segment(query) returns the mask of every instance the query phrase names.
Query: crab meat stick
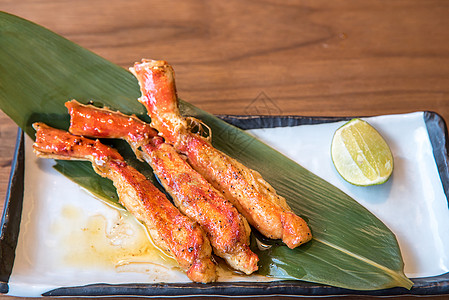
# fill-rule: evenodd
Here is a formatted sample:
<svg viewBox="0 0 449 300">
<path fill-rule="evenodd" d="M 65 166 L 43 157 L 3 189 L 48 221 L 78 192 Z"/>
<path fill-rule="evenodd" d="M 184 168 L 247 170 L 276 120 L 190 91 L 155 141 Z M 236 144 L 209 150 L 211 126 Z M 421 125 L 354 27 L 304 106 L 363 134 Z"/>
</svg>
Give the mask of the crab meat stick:
<svg viewBox="0 0 449 300">
<path fill-rule="evenodd" d="M 74 100 L 66 103 L 71 118 L 70 133 L 98 138 L 120 138 L 126 140 L 136 152 L 141 147 L 143 157 L 150 165 L 164 187 L 174 200 L 177 207 L 185 214 L 200 224 L 209 238 L 215 254 L 221 257 L 233 268 L 248 274 L 257 270 L 258 257 L 249 249 L 250 228 L 246 220 L 229 201 L 213 187 L 182 158 L 172 146 L 163 141 L 148 124 L 132 116 L 128 116 L 103 108 L 99 108 L 89 105 L 83 105 Z M 121 129 L 125 126 L 126 130 Z"/>
<path fill-rule="evenodd" d="M 136 77 L 139 83 L 142 95 L 139 101 L 145 106 L 152 121 L 151 125 L 170 143 L 180 152 L 186 155 L 190 165 L 212 184 L 217 190 L 222 191 L 226 198 L 232 202 L 254 227 L 267 237 L 275 239 L 281 239 L 289 248 L 294 248 L 312 239 L 311 231 L 304 220 L 292 212 L 285 199 L 276 193 L 274 189 L 263 179 L 259 173 L 246 167 L 234 159 L 214 148 L 209 141 L 200 136 L 189 131 L 186 121 L 179 113 L 174 77 L 174 72 L 171 66 L 164 61 L 142 60 L 141 64 L 137 63 L 130 70 Z"/>
<path fill-rule="evenodd" d="M 171 254 L 192 281 L 205 283 L 216 281 L 216 268 L 211 259 L 211 249 L 210 244 L 203 230 L 194 222 L 180 212 L 146 177 L 127 164 L 116 150 L 99 142 L 82 137 L 72 135 L 62 130 L 52 128 L 42 123 L 34 123 L 33 126 L 36 131 L 36 140 L 33 146 L 35 152 L 38 157 L 68 160 L 83 160 L 90 161 L 94 169 L 99 175 L 111 179 L 117 190 L 121 204 L 125 206 L 134 216 L 146 225 L 152 238 L 157 246 Z"/>
</svg>

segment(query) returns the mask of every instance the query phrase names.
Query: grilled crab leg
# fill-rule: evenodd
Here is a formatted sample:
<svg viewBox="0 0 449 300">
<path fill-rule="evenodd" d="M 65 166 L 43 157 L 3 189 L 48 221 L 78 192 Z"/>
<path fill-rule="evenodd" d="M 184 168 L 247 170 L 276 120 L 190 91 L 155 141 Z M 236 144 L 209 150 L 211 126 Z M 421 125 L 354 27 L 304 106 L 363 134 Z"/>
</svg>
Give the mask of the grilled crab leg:
<svg viewBox="0 0 449 300">
<path fill-rule="evenodd" d="M 91 105 L 83 105 L 74 100 L 66 103 L 71 119 L 70 132 L 74 134 L 98 138 L 119 138 L 127 141 L 138 156 L 142 156 L 150 164 L 160 181 L 173 198 L 176 205 L 182 212 L 200 224 L 209 238 L 215 254 L 225 259 L 228 264 L 235 269 L 250 274 L 257 270 L 258 257 L 249 248 L 250 229 L 246 220 L 241 216 L 233 205 L 228 201 L 183 159 L 172 146 L 164 142 L 157 132 L 146 123 L 133 116 L 129 116 L 103 108 L 97 108 Z M 138 150 L 142 148 L 142 153 Z"/>
<path fill-rule="evenodd" d="M 223 192 L 226 198 L 232 202 L 243 215 L 247 218 L 248 222 L 269 238 L 280 239 L 290 248 L 294 248 L 308 241 L 312 238 L 310 230 L 304 220 L 292 212 L 285 199 L 276 193 L 274 189 L 263 179 L 259 173 L 246 167 L 239 162 L 214 148 L 207 140 L 198 135 L 189 132 L 186 120 L 179 114 L 173 68 L 164 61 L 142 60 L 141 64 L 137 63 L 130 70 L 137 78 L 141 87 L 142 96 L 139 100 L 146 108 L 152 121 L 151 125 L 160 132 L 160 134 L 180 152 L 186 155 L 190 165 L 208 180 L 218 190 Z"/>
<path fill-rule="evenodd" d="M 116 150 L 102 144 L 98 140 L 94 141 L 86 138 L 72 135 L 67 132 L 52 128 L 42 123 L 34 123 L 33 126 L 36 130 L 36 140 L 33 146 L 35 152 L 38 157 L 70 160 L 83 160 L 90 161 L 94 169 L 99 175 L 111 179 L 117 189 L 120 201 L 134 216 L 146 225 L 152 238 L 156 245 L 174 256 L 181 267 L 192 281 L 205 283 L 215 281 L 216 277 L 215 265 L 211 260 L 211 248 L 208 240 L 201 228 L 187 217 L 181 214 L 161 192 L 143 175 L 127 164 Z"/>
</svg>

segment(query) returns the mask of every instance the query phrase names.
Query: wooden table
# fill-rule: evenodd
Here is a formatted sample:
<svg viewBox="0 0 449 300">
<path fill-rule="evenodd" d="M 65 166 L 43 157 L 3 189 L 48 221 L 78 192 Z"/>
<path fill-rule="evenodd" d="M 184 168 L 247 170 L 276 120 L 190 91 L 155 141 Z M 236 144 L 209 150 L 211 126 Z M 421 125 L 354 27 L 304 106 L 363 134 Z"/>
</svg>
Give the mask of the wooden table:
<svg viewBox="0 0 449 300">
<path fill-rule="evenodd" d="M 449 121 L 449 1 L 428 0 L 364 1 L 198 1 L 90 0 L 69 1 L 65 0 L 0 0 L 0 10 L 15 14 L 40 24 L 87 48 L 121 66 L 127 68 L 142 57 L 167 60 L 176 70 L 179 96 L 203 109 L 216 114 L 268 114 L 322 116 L 366 116 L 427 110 L 435 111 Z M 0 199 L 4 199 L 17 129 L 14 123 L 0 112 Z"/>
</svg>

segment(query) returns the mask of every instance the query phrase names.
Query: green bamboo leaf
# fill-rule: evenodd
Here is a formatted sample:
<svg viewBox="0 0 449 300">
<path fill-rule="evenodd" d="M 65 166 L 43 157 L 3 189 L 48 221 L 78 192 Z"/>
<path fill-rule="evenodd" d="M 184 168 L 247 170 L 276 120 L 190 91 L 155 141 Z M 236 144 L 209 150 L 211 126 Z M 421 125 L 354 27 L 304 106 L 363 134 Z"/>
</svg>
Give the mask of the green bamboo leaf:
<svg viewBox="0 0 449 300">
<path fill-rule="evenodd" d="M 101 199 L 106 201 L 106 203 L 112 205 L 117 208 L 124 209 L 124 208 L 119 202 L 118 196 L 116 190 L 111 181 L 107 179 L 97 175 L 94 171 L 90 162 L 78 162 L 75 164 L 73 164 L 69 161 L 58 161 L 54 168 L 59 171 L 59 172 L 70 178 L 76 183 L 90 192 L 94 196 Z"/>
<path fill-rule="evenodd" d="M 181 110 L 183 114 L 197 117 L 211 127 L 215 146 L 248 166 L 260 172 L 287 200 L 293 210 L 308 220 L 315 238 L 309 243 L 293 250 L 275 241 L 262 241 L 272 245 L 261 251 L 254 242 L 252 246 L 261 258 L 261 274 L 274 277 L 314 282 L 352 289 L 371 290 L 398 286 L 410 288 L 412 283 L 403 273 L 403 262 L 395 236 L 385 225 L 362 206 L 338 189 L 244 132 L 181 100 Z M 6 13 L 0 13 L 0 106 L 29 136 L 34 137 L 34 130 L 30 127 L 33 122 L 40 121 L 62 129 L 68 129 L 68 116 L 63 103 L 74 98 L 85 103 L 91 100 L 129 114 L 133 113 L 146 120 L 144 107 L 136 100 L 140 95 L 138 83 L 130 73 L 81 47 L 37 25 Z M 57 169 L 98 196 L 117 201 L 112 183 L 101 179 L 82 162 L 58 162 Z M 149 167 L 137 161 L 125 144 L 119 141 L 111 141 L 130 163 L 156 182 Z"/>
<path fill-rule="evenodd" d="M 264 178 L 286 199 L 293 210 L 307 220 L 312 229 L 314 237 L 312 242 L 293 250 L 285 246 L 276 245 L 265 252 L 253 247 L 261 259 L 261 274 L 286 279 L 299 279 L 353 289 L 370 290 L 400 286 L 410 288 L 412 283 L 404 274 L 402 257 L 394 234 L 379 220 L 366 209 L 340 190 L 273 149 L 239 129 L 226 123 L 186 102 L 181 102 L 181 110 L 186 115 L 193 116 L 204 121 L 211 128 L 213 145 L 221 150 L 261 173 Z"/>
</svg>

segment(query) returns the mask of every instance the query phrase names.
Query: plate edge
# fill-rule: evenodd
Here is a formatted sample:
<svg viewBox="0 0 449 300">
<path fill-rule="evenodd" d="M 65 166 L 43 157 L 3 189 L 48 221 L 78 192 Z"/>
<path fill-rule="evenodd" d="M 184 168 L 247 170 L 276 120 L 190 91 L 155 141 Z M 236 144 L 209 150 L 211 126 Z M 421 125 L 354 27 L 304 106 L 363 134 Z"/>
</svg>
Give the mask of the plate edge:
<svg viewBox="0 0 449 300">
<path fill-rule="evenodd" d="M 0 232 L 0 293 L 6 293 L 9 291 L 8 282 L 13 267 L 15 256 L 15 250 L 17 245 L 21 219 L 23 199 L 24 183 L 24 136 L 23 132 L 19 127 L 17 134 L 16 143 L 12 161 L 10 174 L 1 223 Z"/>
</svg>

